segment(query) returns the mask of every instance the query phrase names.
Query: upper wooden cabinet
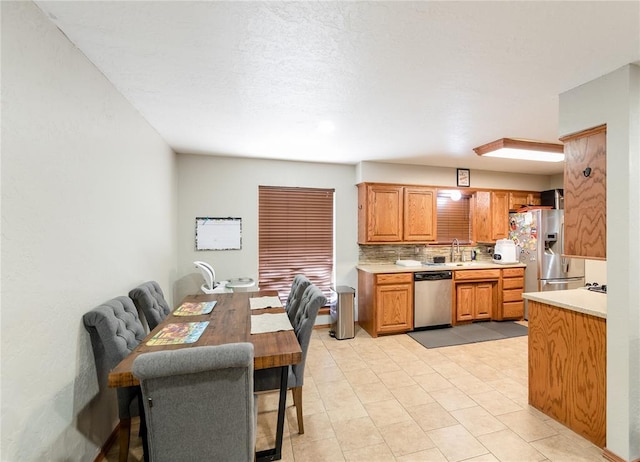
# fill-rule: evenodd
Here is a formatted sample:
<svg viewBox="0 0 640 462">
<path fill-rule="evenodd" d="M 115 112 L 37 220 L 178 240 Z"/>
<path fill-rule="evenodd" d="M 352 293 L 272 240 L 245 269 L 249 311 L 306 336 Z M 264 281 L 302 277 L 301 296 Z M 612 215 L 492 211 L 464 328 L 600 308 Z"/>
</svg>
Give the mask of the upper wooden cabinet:
<svg viewBox="0 0 640 462">
<path fill-rule="evenodd" d="M 405 241 L 432 241 L 436 240 L 437 232 L 437 193 L 435 189 L 419 187 L 404 187 L 404 214 L 403 225 L 404 223 L 403 236 Z"/>
<path fill-rule="evenodd" d="M 540 193 L 529 192 L 525 191 L 510 191 L 508 196 L 509 200 L 509 205 L 508 207 L 510 211 L 516 211 L 520 208 L 524 206 L 537 205 L 541 205 L 541 197 Z"/>
<path fill-rule="evenodd" d="M 606 124 L 568 136 L 563 137 L 565 157 L 564 184 L 564 255 L 597 259 L 606 259 Z"/>
<path fill-rule="evenodd" d="M 358 184 L 358 243 L 402 242 L 403 198 L 403 187 L 395 185 L 373 184 Z"/>
<path fill-rule="evenodd" d="M 436 239 L 437 224 L 436 219 L 436 189 L 427 187 L 366 183 L 358 184 L 358 240 L 359 244 L 384 243 L 419 242 L 433 241 Z"/>
<path fill-rule="evenodd" d="M 503 239 L 508 237 L 509 203 L 509 193 L 505 191 L 475 191 L 473 198 L 473 234 L 475 242 L 493 242 L 499 239 Z"/>
<path fill-rule="evenodd" d="M 492 224 L 492 240 L 504 239 L 508 238 L 509 220 L 509 197 L 508 192 L 502 191 L 497 191 L 495 192 L 491 192 L 491 202 Z"/>
</svg>

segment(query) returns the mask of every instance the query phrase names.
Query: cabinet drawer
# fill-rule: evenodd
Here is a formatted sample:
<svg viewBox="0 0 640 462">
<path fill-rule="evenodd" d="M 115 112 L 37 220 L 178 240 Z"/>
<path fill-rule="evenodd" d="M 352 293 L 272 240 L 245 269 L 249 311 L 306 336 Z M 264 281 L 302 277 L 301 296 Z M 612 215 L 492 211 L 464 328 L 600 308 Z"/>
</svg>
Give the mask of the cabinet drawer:
<svg viewBox="0 0 640 462">
<path fill-rule="evenodd" d="M 520 277 L 524 276 L 524 268 L 506 268 L 502 270 L 503 272 L 503 276 L 504 278 L 515 277 Z"/>
<path fill-rule="evenodd" d="M 512 289 L 517 288 L 522 289 L 524 286 L 524 280 L 521 276 L 520 278 L 507 278 L 503 279 L 503 289 Z"/>
<path fill-rule="evenodd" d="M 405 283 L 409 283 L 413 282 L 413 273 L 391 273 L 387 274 L 376 274 L 376 284 L 386 284 Z"/>
<path fill-rule="evenodd" d="M 510 290 L 503 290 L 503 302 L 523 301 L 522 300 L 522 289 L 514 289 Z"/>
<path fill-rule="evenodd" d="M 503 318 L 520 318 L 524 316 L 524 301 L 513 302 L 503 303 Z"/>
<path fill-rule="evenodd" d="M 454 271 L 454 276 L 455 280 L 483 280 L 500 279 L 500 269 L 485 269 L 483 270 L 460 270 Z"/>
</svg>

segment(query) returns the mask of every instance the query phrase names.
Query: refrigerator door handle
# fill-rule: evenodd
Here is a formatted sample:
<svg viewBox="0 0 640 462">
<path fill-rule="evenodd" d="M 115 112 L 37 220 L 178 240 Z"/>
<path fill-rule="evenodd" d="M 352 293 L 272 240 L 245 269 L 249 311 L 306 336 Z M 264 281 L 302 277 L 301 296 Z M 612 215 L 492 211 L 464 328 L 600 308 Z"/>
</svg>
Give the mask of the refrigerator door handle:
<svg viewBox="0 0 640 462">
<path fill-rule="evenodd" d="M 561 264 L 564 272 L 567 273 L 569 272 L 569 265 L 570 259 L 566 257 L 561 257 Z M 562 248 L 560 249 L 564 254 L 564 218 L 563 216 L 561 223 L 560 235 Z"/>
<path fill-rule="evenodd" d="M 549 280 L 545 281 L 545 284 L 548 285 L 556 285 L 565 284 L 570 280 L 564 279 L 562 280 Z"/>
</svg>

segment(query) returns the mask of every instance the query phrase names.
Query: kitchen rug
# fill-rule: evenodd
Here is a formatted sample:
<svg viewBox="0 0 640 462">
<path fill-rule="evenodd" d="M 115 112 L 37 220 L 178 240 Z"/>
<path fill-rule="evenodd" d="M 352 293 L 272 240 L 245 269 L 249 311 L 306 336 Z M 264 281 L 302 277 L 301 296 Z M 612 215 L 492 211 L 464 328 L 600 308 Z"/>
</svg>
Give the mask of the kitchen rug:
<svg viewBox="0 0 640 462">
<path fill-rule="evenodd" d="M 428 349 L 495 340 L 499 340 L 513 337 L 524 336 L 528 335 L 528 328 L 512 321 L 495 322 L 497 321 L 488 321 L 457 326 L 446 328 L 426 330 L 411 332 L 407 334 Z"/>
</svg>

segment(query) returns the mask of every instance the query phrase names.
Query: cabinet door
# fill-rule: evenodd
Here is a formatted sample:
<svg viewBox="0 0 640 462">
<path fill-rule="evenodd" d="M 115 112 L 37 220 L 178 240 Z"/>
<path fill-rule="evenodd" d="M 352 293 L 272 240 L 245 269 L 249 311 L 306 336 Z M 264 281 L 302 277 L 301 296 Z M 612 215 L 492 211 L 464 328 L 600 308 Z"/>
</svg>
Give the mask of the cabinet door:
<svg viewBox="0 0 640 462">
<path fill-rule="evenodd" d="M 474 284 L 456 284 L 456 321 L 470 321 L 474 319 L 475 289 Z"/>
<path fill-rule="evenodd" d="M 403 197 L 402 194 L 403 189 L 401 186 L 371 185 L 367 185 L 367 242 L 397 242 L 402 240 Z"/>
<path fill-rule="evenodd" d="M 473 234 L 475 242 L 492 242 L 491 223 L 491 193 L 488 191 L 476 191 L 473 196 Z"/>
<path fill-rule="evenodd" d="M 606 259 L 606 124 L 562 139 L 565 143 L 564 204 L 565 211 L 564 222 L 564 254 L 571 256 L 576 256 L 600 259 Z"/>
<path fill-rule="evenodd" d="M 529 201 L 529 193 L 520 191 L 510 191 L 509 194 L 509 211 L 515 211 L 520 208 L 527 205 L 531 204 Z"/>
<path fill-rule="evenodd" d="M 507 192 L 496 191 L 491 193 L 491 217 L 492 221 L 491 225 L 492 229 L 492 240 L 504 239 L 508 238 L 509 205 L 509 196 Z"/>
<path fill-rule="evenodd" d="M 529 196 L 528 200 L 528 204 L 536 206 L 540 206 L 541 204 L 541 194 L 539 193 L 530 193 Z"/>
<path fill-rule="evenodd" d="M 493 299 L 493 291 L 494 283 L 479 283 L 475 285 L 475 304 L 474 319 L 490 319 L 492 315 Z"/>
<path fill-rule="evenodd" d="M 437 228 L 436 189 L 426 188 L 404 187 L 404 241 L 432 241 L 436 240 Z"/>
<path fill-rule="evenodd" d="M 412 284 L 390 284 L 388 285 L 379 285 L 376 289 L 376 310 L 377 330 L 379 333 L 407 331 L 413 329 L 413 321 L 412 317 L 413 309 L 413 295 Z"/>
</svg>

